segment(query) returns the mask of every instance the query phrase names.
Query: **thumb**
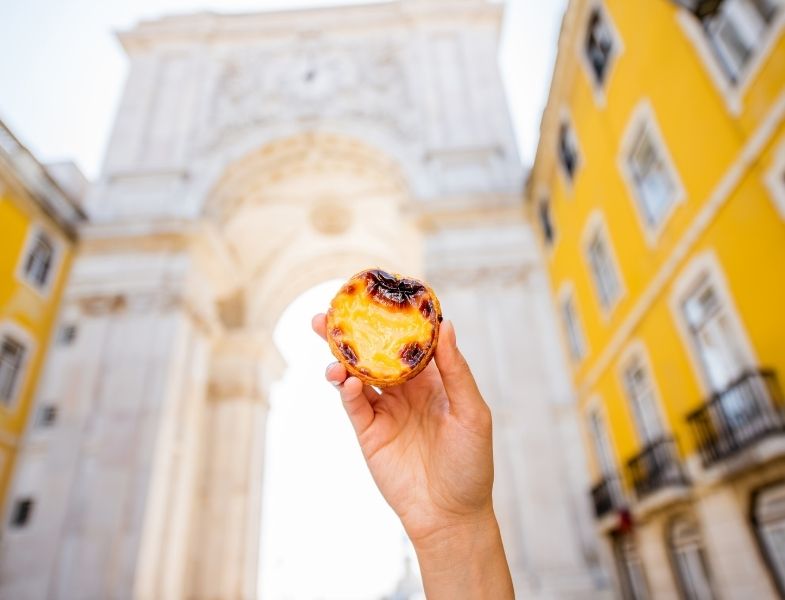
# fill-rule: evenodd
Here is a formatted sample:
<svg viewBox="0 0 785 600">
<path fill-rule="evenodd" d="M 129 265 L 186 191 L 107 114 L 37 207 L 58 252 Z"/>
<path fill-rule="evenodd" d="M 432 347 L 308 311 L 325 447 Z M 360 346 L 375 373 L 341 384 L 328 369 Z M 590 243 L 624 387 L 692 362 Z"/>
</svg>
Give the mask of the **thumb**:
<svg viewBox="0 0 785 600">
<path fill-rule="evenodd" d="M 363 391 L 363 383 L 357 377 L 349 377 L 338 387 L 343 404 L 347 414 L 355 431 L 358 436 L 362 435 L 370 426 L 374 420 L 375 414 L 368 398 Z"/>
<path fill-rule="evenodd" d="M 435 354 L 436 364 L 441 376 L 443 384 L 449 400 L 451 412 L 465 416 L 471 416 L 482 410 L 487 408 L 483 400 L 468 364 L 457 346 L 455 330 L 452 321 L 444 321 L 440 329 L 439 338 Z"/>
</svg>

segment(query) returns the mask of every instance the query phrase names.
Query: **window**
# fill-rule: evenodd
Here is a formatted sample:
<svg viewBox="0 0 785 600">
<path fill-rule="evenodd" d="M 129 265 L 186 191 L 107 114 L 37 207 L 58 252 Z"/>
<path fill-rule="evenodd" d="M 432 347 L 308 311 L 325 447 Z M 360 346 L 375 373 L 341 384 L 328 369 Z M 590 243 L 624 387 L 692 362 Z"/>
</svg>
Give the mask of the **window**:
<svg viewBox="0 0 785 600">
<path fill-rule="evenodd" d="M 21 377 L 26 351 L 24 346 L 20 341 L 8 334 L 3 334 L 0 338 L 0 403 L 9 406 L 13 403 L 18 385 Z"/>
<path fill-rule="evenodd" d="M 596 228 L 587 245 L 587 255 L 596 292 L 603 309 L 609 310 L 621 295 L 621 286 L 611 254 L 601 228 Z"/>
<path fill-rule="evenodd" d="M 682 310 L 686 321 L 705 376 L 712 390 L 717 392 L 722 391 L 743 372 L 748 365 L 748 361 L 742 348 L 739 334 L 736 329 L 729 310 L 723 303 L 715 285 L 708 277 L 704 277 L 683 303 Z"/>
<path fill-rule="evenodd" d="M 577 361 L 583 358 L 586 350 L 582 327 L 578 317 L 577 312 L 572 294 L 564 294 L 561 305 L 562 318 L 566 333 L 570 353 L 572 358 Z"/>
<path fill-rule="evenodd" d="M 773 575 L 780 590 L 785 590 L 785 484 L 779 484 L 763 490 L 756 494 L 753 503 L 753 521 L 759 541 L 766 555 L 769 568 Z"/>
<path fill-rule="evenodd" d="M 714 596 L 710 582 L 709 572 L 703 549 L 702 539 L 696 522 L 690 517 L 680 516 L 673 520 L 668 532 L 668 544 L 671 554 L 673 564 L 683 597 L 687 600 L 713 600 Z"/>
<path fill-rule="evenodd" d="M 614 539 L 614 552 L 618 568 L 620 581 L 623 591 L 623 597 L 635 600 L 648 600 L 649 596 L 647 583 L 642 564 L 637 552 L 634 539 L 631 534 L 617 534 Z"/>
<path fill-rule="evenodd" d="M 643 445 L 649 445 L 663 438 L 663 430 L 657 404 L 657 399 L 651 378 L 640 356 L 638 356 L 628 362 L 623 372 L 624 387 L 631 406 L 639 437 Z"/>
<path fill-rule="evenodd" d="M 783 7 L 783 0 L 723 0 L 713 3 L 716 7 L 700 10 L 700 6 L 708 3 L 698 3 L 699 7 L 695 11 L 702 24 L 712 50 L 729 80 L 734 84 L 738 82 L 743 72 L 761 46 L 766 34 L 774 19 Z"/>
<path fill-rule="evenodd" d="M 603 86 L 614 51 L 614 37 L 606 18 L 600 10 L 596 7 L 589 16 L 585 50 L 592 78 L 597 85 Z"/>
<path fill-rule="evenodd" d="M 550 204 L 548 199 L 544 199 L 540 201 L 538 208 L 538 214 L 543 237 L 546 246 L 552 246 L 555 236 L 555 231 L 552 219 Z"/>
<path fill-rule="evenodd" d="M 67 346 L 73 343 L 76 337 L 77 331 L 77 326 L 72 324 L 68 324 L 70 325 L 65 325 L 60 328 L 57 341 L 59 345 Z"/>
<path fill-rule="evenodd" d="M 11 518 L 11 524 L 13 527 L 20 528 L 26 526 L 31 518 L 34 505 L 33 499 L 29 498 L 24 498 L 16 501 L 13 508 Z"/>
<path fill-rule="evenodd" d="M 32 242 L 28 248 L 24 261 L 23 270 L 25 279 L 39 289 L 43 289 L 47 287 L 52 276 L 55 256 L 55 250 L 54 245 L 50 237 L 42 231 L 37 231 L 34 235 Z"/>
<path fill-rule="evenodd" d="M 569 181 L 573 181 L 578 165 L 578 152 L 577 141 L 571 127 L 566 123 L 562 123 L 559 130 L 558 151 L 559 161 Z"/>
<path fill-rule="evenodd" d="M 600 410 L 594 409 L 588 415 L 589 430 L 600 470 L 604 478 L 608 479 L 615 476 L 615 465 L 613 457 L 613 452 L 609 436 Z"/>
<path fill-rule="evenodd" d="M 624 161 L 637 203 L 640 212 L 647 227 L 656 228 L 662 223 L 678 199 L 680 192 L 675 175 L 669 167 L 669 161 L 651 122 L 647 119 L 637 125 Z"/>
<path fill-rule="evenodd" d="M 57 417 L 58 410 L 56 405 L 49 404 L 41 407 L 39 412 L 38 425 L 41 427 L 49 427 L 55 424 Z"/>
</svg>

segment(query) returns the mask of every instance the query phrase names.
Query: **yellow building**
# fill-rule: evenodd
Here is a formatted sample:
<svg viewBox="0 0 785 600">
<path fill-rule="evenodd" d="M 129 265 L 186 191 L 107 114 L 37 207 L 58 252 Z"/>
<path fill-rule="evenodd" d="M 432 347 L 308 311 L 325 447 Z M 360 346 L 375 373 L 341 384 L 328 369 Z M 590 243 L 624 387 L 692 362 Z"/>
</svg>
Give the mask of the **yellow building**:
<svg viewBox="0 0 785 600">
<path fill-rule="evenodd" d="M 785 375 L 785 0 L 571 0 L 564 20 L 550 97 L 542 121 L 540 144 L 527 189 L 527 209 L 540 230 L 554 298 L 562 323 L 595 485 L 590 494 L 607 557 L 621 592 L 628 598 L 772 598 L 785 593 L 785 416 L 782 391 Z"/>
<path fill-rule="evenodd" d="M 4 124 L 0 121 L 0 501 L 6 504 L 5 494 L 12 471 L 17 447 L 27 425 L 37 378 L 49 343 L 61 293 L 68 269 L 76 236 L 76 226 L 84 218 L 73 198 L 77 186 L 68 186 L 72 182 L 80 183 L 73 166 L 71 170 L 61 164 L 55 172 L 72 178 L 59 184 L 53 177 L 14 136 Z M 57 416 L 56 398 L 50 404 L 44 403 L 34 419 L 33 427 L 56 427 Z M 10 507 L 11 521 L 23 521 L 29 518 L 30 503 L 21 498 Z M 75 331 L 66 328 L 54 334 L 54 343 L 65 345 L 72 341 Z"/>
</svg>

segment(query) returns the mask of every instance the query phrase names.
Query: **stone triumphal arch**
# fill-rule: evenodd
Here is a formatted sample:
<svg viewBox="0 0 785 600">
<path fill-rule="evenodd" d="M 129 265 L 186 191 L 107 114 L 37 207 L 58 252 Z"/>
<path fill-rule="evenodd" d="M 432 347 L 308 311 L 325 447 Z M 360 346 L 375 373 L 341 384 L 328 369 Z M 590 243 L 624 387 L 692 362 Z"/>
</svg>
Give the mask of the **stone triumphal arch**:
<svg viewBox="0 0 785 600">
<path fill-rule="evenodd" d="M 84 228 L 59 324 L 76 328 L 76 337 L 53 345 L 37 400 L 60 407 L 56 427 L 29 428 L 14 479 L 13 495 L 33 500 L 33 516 L 26 528 L 4 528 L 0 547 L 0 596 L 11 598 L 252 598 L 256 594 L 267 393 L 284 367 L 270 334 L 286 304 L 315 284 L 374 265 L 428 278 L 438 292 L 494 413 L 497 470 L 495 500 L 517 589 L 532 597 L 586 596 L 592 589 L 593 550 L 586 525 L 582 465 L 571 413 L 570 390 L 536 247 L 521 210 L 522 177 L 496 61 L 502 8 L 479 0 L 401 0 L 375 5 L 230 16 L 199 14 L 148 21 L 118 36 L 130 59 L 130 71 L 100 177 L 89 200 L 90 224 Z"/>
</svg>

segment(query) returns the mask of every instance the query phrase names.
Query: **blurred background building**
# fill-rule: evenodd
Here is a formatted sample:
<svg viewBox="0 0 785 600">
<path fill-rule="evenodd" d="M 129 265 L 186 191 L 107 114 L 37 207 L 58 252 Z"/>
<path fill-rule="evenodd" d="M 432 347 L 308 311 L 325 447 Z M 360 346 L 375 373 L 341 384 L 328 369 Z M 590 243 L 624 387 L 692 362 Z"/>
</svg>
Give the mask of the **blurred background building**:
<svg viewBox="0 0 785 600">
<path fill-rule="evenodd" d="M 82 176 L 73 165 L 62 164 L 47 168 L 40 163 L 18 140 L 4 123 L 0 122 L 0 498 L 4 498 L 24 428 L 31 413 L 32 400 L 39 374 L 52 334 L 53 325 L 72 259 L 78 226 L 85 218 L 79 206 L 84 189 Z M 44 402 L 38 404 L 34 420 L 37 426 L 46 427 L 56 420 L 56 407 Z M 10 519 L 22 523 L 30 517 L 31 505 L 22 500 L 14 505 Z M 66 344 L 70 331 L 63 331 L 52 342 Z"/>
<path fill-rule="evenodd" d="M 5 504 L 0 545 L 0 598 L 253 598 L 257 593 L 269 389 L 286 367 L 271 334 L 285 309 L 305 290 L 372 265 L 425 277 L 434 285 L 494 413 L 497 509 L 518 595 L 529 598 L 597 598 L 610 596 L 603 563 L 619 598 L 773 598 L 785 595 L 785 409 L 783 396 L 785 295 L 785 7 L 782 0 L 570 0 L 539 145 L 526 188 L 496 61 L 503 7 L 483 0 L 398 0 L 382 4 L 237 15 L 193 14 L 148 21 L 118 35 L 131 65 L 101 174 L 85 198 L 86 182 L 70 164 L 42 166 L 3 125 L 0 138 L 0 486 Z M 407 566 L 392 597 L 418 597 L 417 574 Z"/>
<path fill-rule="evenodd" d="M 146 21 L 119 36 L 131 65 L 101 174 L 85 203 L 91 221 L 80 228 L 80 242 L 58 317 L 64 342 L 52 350 L 37 388 L 37 405 L 56 411 L 55 427 L 29 426 L 16 468 L 0 544 L 0 596 L 11 598 L 251 598 L 257 595 L 265 435 L 269 390 L 285 366 L 271 335 L 283 311 L 296 297 L 315 285 L 373 265 L 426 277 L 437 291 L 495 416 L 495 503 L 516 588 L 522 598 L 587 598 L 603 592 L 586 491 L 588 485 L 566 365 L 535 235 L 522 210 L 523 176 L 496 59 L 504 6 L 479 0 L 401 0 L 372 5 L 225 16 L 203 13 Z M 397 592 L 412 594 L 410 576 Z"/>
<path fill-rule="evenodd" d="M 529 215 L 539 226 L 541 246 L 550 275 L 552 296 L 560 316 L 564 343 L 572 358 L 572 372 L 594 484 L 591 490 L 597 527 L 624 598 L 772 598 L 785 593 L 785 426 L 781 383 L 785 366 L 785 286 L 780 275 L 785 256 L 785 4 L 780 0 L 605 0 L 573 0 L 565 16 L 550 99 L 543 119 L 540 146 L 527 189 Z"/>
</svg>

